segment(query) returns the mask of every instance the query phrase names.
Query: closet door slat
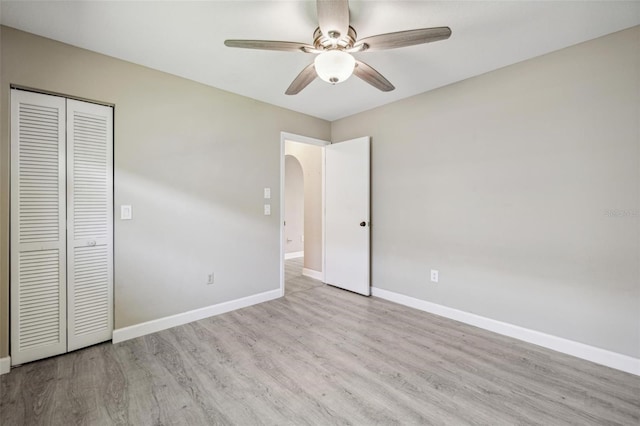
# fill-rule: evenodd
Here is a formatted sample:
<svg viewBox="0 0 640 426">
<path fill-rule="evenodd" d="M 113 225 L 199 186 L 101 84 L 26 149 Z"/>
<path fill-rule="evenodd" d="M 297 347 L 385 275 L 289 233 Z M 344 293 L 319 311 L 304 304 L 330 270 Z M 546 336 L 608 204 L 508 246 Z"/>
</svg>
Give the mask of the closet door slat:
<svg viewBox="0 0 640 426">
<path fill-rule="evenodd" d="M 13 89 L 11 93 L 11 234 L 10 240 L 11 262 L 11 363 L 15 365 L 63 353 L 67 351 L 66 294 L 66 269 L 65 142 L 65 98 L 33 93 Z"/>
<path fill-rule="evenodd" d="M 113 330 L 113 178 L 113 110 L 109 107 L 67 99 L 67 194 L 68 238 L 67 242 L 68 258 L 68 351 L 74 350 L 111 339 Z"/>
</svg>

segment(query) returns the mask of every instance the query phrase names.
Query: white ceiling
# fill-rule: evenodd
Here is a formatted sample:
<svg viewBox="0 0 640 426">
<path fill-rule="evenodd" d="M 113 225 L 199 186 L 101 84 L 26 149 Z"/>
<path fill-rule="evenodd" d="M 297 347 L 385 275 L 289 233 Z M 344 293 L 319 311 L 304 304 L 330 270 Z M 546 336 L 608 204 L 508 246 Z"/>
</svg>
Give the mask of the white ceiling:
<svg viewBox="0 0 640 426">
<path fill-rule="evenodd" d="M 377 34 L 425 27 L 448 26 L 453 30 L 450 40 L 393 50 L 361 53 L 355 55 L 378 70 L 396 86 L 396 91 L 383 93 L 354 77 L 334 87 L 317 79 L 297 96 L 286 96 L 284 92 L 294 78 L 315 57 L 310 54 L 226 48 L 222 42 L 228 38 L 278 40 L 312 43 L 312 34 L 317 25 L 315 2 L 309 1 L 114 1 L 3 1 L 0 6 L 2 24 L 163 71 L 252 98 L 328 120 L 334 120 L 607 34 L 640 24 L 640 1 L 355 1 L 350 2 L 351 24 L 361 38 Z"/>
</svg>

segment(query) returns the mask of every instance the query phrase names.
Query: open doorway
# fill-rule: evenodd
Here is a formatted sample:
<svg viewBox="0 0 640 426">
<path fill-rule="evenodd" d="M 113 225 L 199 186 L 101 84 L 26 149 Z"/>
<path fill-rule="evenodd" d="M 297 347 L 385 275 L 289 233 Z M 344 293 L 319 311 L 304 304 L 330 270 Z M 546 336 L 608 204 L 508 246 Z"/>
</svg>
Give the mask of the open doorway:
<svg viewBox="0 0 640 426">
<path fill-rule="evenodd" d="M 304 209 L 305 203 L 304 173 L 299 159 L 294 154 L 285 154 L 285 189 L 284 193 L 285 201 L 285 210 L 284 231 L 285 241 L 284 246 L 285 256 L 285 260 L 304 258 L 304 253 L 305 213 Z M 287 148 L 290 143 L 286 141 Z"/>
<path fill-rule="evenodd" d="M 309 290 L 323 284 L 324 276 L 324 148 L 329 142 L 292 134 L 282 133 L 281 182 L 281 291 L 284 296 L 300 291 Z"/>
</svg>

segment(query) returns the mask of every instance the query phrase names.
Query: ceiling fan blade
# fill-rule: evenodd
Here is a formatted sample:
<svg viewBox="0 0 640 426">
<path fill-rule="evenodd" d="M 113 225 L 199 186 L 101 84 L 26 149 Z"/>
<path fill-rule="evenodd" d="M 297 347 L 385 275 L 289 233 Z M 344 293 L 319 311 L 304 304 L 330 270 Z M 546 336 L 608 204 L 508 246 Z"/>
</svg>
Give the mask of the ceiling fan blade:
<svg viewBox="0 0 640 426">
<path fill-rule="evenodd" d="M 354 69 L 353 74 L 360 78 L 371 85 L 382 91 L 387 92 L 394 90 L 395 88 L 388 80 L 372 67 L 363 62 L 356 60 L 356 65 Z"/>
<path fill-rule="evenodd" d="M 289 95 L 294 95 L 300 92 L 314 80 L 317 76 L 314 63 L 312 63 L 304 68 L 300 73 L 293 81 L 284 94 Z"/>
<path fill-rule="evenodd" d="M 317 0 L 317 11 L 320 29 L 323 35 L 330 38 L 339 38 L 347 35 L 349 27 L 349 11 L 348 0 Z"/>
<path fill-rule="evenodd" d="M 280 41 L 250 40 L 225 40 L 224 43 L 227 47 L 253 49 L 281 51 L 304 52 L 311 52 L 316 50 L 314 47 L 303 43 Z"/>
<path fill-rule="evenodd" d="M 435 28 L 430 28 L 418 29 L 384 34 L 368 37 L 360 40 L 352 47 L 357 51 L 370 51 L 399 48 L 443 40 L 448 39 L 452 33 L 450 27 L 437 27 Z"/>
</svg>

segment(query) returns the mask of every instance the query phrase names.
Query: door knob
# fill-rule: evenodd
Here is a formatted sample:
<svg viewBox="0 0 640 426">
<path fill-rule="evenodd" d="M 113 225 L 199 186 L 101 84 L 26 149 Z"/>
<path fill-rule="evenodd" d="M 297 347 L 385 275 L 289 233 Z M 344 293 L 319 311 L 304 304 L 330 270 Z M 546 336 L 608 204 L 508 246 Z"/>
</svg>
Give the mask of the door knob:
<svg viewBox="0 0 640 426">
<path fill-rule="evenodd" d="M 360 226 L 363 227 L 367 226 L 366 225 L 366 223 L 367 222 L 364 221 L 360 222 Z"/>
<path fill-rule="evenodd" d="M 89 246 L 96 246 L 96 241 L 94 240 L 92 241 L 90 241 L 86 244 Z"/>
</svg>

